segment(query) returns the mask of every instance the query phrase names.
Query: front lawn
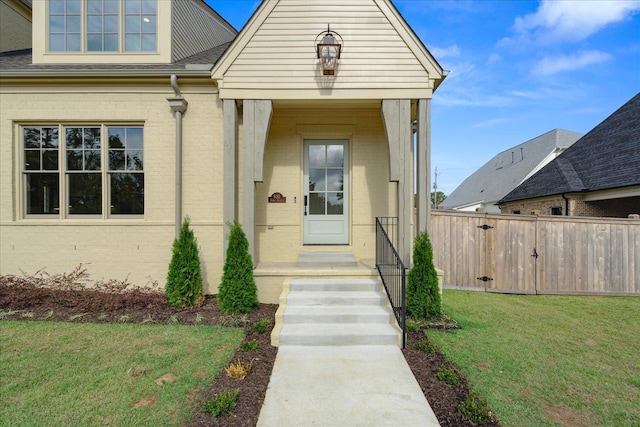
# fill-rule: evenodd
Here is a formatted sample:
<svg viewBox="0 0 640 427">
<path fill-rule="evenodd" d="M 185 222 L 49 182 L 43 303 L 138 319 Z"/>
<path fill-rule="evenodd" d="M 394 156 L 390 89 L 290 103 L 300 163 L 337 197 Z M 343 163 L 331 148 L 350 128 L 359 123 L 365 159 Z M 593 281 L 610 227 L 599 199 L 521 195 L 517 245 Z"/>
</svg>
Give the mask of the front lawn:
<svg viewBox="0 0 640 427">
<path fill-rule="evenodd" d="M 498 419 L 506 426 L 555 426 L 559 425 L 584 426 L 640 426 L 640 308 L 640 297 L 538 296 L 507 295 L 445 290 L 443 298 L 443 310 L 459 323 L 462 329 L 451 332 L 429 331 L 428 336 L 437 343 L 450 360 L 458 365 L 472 388 L 485 397 Z"/>
<path fill-rule="evenodd" d="M 192 416 L 198 403 L 198 398 L 231 358 L 244 336 L 243 329 L 214 326 L 196 326 L 137 324 L 103 324 L 20 321 L 0 321 L 0 424 L 44 426 L 66 425 L 101 426 L 181 425 Z"/>
</svg>

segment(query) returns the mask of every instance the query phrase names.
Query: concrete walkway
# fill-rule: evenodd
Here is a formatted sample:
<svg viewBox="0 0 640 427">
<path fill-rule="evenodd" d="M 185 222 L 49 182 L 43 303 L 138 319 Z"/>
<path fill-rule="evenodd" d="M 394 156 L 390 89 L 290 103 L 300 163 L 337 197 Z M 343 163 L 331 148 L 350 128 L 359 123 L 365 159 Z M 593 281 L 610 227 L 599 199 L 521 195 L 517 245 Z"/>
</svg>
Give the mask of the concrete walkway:
<svg viewBox="0 0 640 427">
<path fill-rule="evenodd" d="M 422 391 L 409 368 L 399 348 L 394 345 L 370 346 L 284 346 L 279 348 L 269 385 L 257 425 L 261 427 L 310 426 L 440 426 Z"/>
<path fill-rule="evenodd" d="M 375 279 L 294 279 L 286 286 L 280 299 L 280 316 L 271 340 L 279 343 L 279 349 L 257 425 L 270 427 L 299 426 L 440 426 L 435 416 L 398 346 L 399 336 L 395 321 L 381 288 L 381 283 Z"/>
</svg>

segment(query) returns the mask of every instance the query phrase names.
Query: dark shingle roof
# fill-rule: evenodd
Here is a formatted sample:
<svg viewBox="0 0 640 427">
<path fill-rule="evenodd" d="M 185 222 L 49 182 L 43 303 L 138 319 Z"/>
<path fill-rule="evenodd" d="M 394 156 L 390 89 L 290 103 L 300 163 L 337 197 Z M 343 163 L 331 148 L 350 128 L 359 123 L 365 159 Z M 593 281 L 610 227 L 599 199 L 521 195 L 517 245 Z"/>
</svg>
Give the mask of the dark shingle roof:
<svg viewBox="0 0 640 427">
<path fill-rule="evenodd" d="M 640 92 L 584 136 L 563 153 L 503 198 L 498 203 L 502 203 L 565 193 L 602 190 L 636 185 L 640 185 Z"/>
<path fill-rule="evenodd" d="M 71 73 L 85 73 L 90 74 L 97 71 L 108 72 L 124 72 L 128 71 L 135 72 L 157 72 L 189 69 L 189 65 L 209 66 L 209 71 L 226 50 L 232 42 L 229 42 L 172 63 L 162 64 L 32 64 L 32 49 L 27 49 L 0 53 L 0 75 L 14 74 L 31 75 L 37 74 L 42 75 L 53 74 L 62 75 L 66 72 Z"/>
</svg>

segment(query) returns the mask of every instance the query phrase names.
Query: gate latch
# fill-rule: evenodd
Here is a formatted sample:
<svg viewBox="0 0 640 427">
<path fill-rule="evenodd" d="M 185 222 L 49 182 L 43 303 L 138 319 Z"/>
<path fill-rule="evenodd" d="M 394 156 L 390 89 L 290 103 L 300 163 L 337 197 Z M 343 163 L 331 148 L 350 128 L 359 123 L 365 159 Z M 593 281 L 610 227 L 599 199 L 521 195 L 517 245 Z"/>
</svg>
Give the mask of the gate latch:
<svg viewBox="0 0 640 427">
<path fill-rule="evenodd" d="M 538 254 L 535 247 L 533 249 L 533 254 L 531 256 L 537 259 L 539 255 Z"/>
<path fill-rule="evenodd" d="M 484 282 L 491 281 L 495 279 L 485 276 L 482 277 L 477 277 L 477 280 L 480 280 Z"/>
<path fill-rule="evenodd" d="M 476 227 L 484 230 L 495 228 L 492 226 L 490 226 L 486 224 L 485 224 L 481 226 L 478 226 Z"/>
</svg>

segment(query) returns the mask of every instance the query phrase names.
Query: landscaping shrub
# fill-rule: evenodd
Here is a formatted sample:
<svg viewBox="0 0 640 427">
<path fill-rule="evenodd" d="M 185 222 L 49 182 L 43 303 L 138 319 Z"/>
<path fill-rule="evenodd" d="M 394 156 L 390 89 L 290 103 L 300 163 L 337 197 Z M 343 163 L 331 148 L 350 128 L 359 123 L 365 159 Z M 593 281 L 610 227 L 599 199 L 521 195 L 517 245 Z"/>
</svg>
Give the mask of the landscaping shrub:
<svg viewBox="0 0 640 427">
<path fill-rule="evenodd" d="M 217 296 L 221 312 L 229 313 L 250 313 L 258 307 L 257 288 L 253 276 L 253 262 L 251 256 L 248 251 L 249 245 L 246 236 L 239 223 L 235 222 L 229 225 L 231 229 L 230 232 L 225 264 L 223 268 L 223 275 Z"/>
<path fill-rule="evenodd" d="M 202 278 L 197 240 L 189 226 L 189 217 L 184 219 L 178 238 L 174 240 L 173 247 L 173 253 L 167 277 L 166 292 L 167 300 L 170 305 L 181 308 L 198 306 L 203 302 L 204 298 Z"/>
<path fill-rule="evenodd" d="M 456 386 L 460 384 L 460 380 L 453 368 L 439 367 L 437 371 L 436 375 L 439 380 L 444 382 L 450 385 Z"/>
<path fill-rule="evenodd" d="M 439 291 L 437 274 L 433 262 L 433 250 L 427 232 L 418 233 L 414 241 L 413 266 L 409 272 L 408 276 L 406 292 L 407 304 L 407 311 L 413 316 L 419 318 L 426 318 L 432 316 L 437 316 L 441 314 L 441 299 Z"/>
<path fill-rule="evenodd" d="M 215 417 L 217 417 L 225 413 L 230 413 L 236 406 L 239 389 L 232 390 L 226 389 L 217 394 L 211 399 L 205 401 L 203 405 L 203 410 Z"/>
<path fill-rule="evenodd" d="M 237 360 L 229 364 L 229 365 L 225 370 L 228 376 L 235 379 L 241 380 L 245 379 L 250 372 L 253 366 L 253 360 L 247 361 Z"/>
<path fill-rule="evenodd" d="M 253 324 L 253 328 L 257 333 L 261 334 L 265 333 L 270 325 L 270 320 L 266 318 L 263 318 Z"/>
<path fill-rule="evenodd" d="M 418 350 L 426 353 L 430 353 L 432 354 L 437 352 L 438 350 L 438 346 L 430 340 L 426 338 L 420 341 L 419 341 L 414 344 L 414 348 Z"/>
<path fill-rule="evenodd" d="M 413 319 L 407 318 L 406 320 L 406 324 L 405 324 L 407 331 L 412 332 L 419 332 L 421 326 L 419 322 Z"/>
<path fill-rule="evenodd" d="M 470 391 L 465 401 L 459 404 L 458 408 L 461 413 L 471 421 L 478 425 L 482 425 L 490 419 L 490 414 L 486 400 L 473 391 Z"/>
<path fill-rule="evenodd" d="M 248 352 L 257 350 L 259 345 L 258 341 L 255 339 L 247 341 L 244 341 L 241 346 L 241 350 L 244 352 Z"/>
</svg>

